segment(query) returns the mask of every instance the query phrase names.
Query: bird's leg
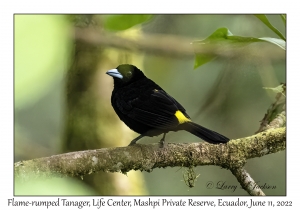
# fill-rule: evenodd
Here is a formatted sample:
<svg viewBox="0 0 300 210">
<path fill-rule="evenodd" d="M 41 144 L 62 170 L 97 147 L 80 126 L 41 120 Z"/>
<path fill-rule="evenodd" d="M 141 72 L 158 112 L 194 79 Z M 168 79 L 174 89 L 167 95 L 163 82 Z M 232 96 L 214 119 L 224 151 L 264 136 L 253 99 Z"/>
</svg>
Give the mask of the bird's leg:
<svg viewBox="0 0 300 210">
<path fill-rule="evenodd" d="M 132 146 L 132 145 L 136 144 L 137 141 L 143 137 L 145 136 L 143 135 L 141 135 L 132 140 L 128 146 Z"/>
<path fill-rule="evenodd" d="M 160 141 L 160 148 L 163 148 L 165 143 L 165 139 L 166 133 L 165 134 L 164 132 L 163 137 Z"/>
</svg>

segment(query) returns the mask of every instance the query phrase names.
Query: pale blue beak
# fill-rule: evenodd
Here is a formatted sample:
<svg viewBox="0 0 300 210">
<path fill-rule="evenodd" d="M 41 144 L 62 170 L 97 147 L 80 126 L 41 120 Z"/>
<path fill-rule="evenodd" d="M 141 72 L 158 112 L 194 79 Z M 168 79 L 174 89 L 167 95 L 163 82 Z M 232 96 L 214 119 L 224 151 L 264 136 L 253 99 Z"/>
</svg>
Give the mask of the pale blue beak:
<svg viewBox="0 0 300 210">
<path fill-rule="evenodd" d="M 108 74 L 110 76 L 115 77 L 121 79 L 123 78 L 123 75 L 116 69 L 113 69 L 109 70 L 105 73 Z"/>
</svg>

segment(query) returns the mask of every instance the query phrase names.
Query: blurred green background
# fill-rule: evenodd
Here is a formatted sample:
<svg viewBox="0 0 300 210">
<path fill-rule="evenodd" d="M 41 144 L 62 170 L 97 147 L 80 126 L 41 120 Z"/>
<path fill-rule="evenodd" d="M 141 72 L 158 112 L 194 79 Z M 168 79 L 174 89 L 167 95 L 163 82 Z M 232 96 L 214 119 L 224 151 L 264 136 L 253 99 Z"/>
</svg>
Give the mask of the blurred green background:
<svg viewBox="0 0 300 210">
<path fill-rule="evenodd" d="M 245 55 L 215 59 L 194 70 L 194 56 L 174 56 L 145 50 L 140 52 L 133 45 L 131 50 L 121 49 L 116 45 L 112 47 L 107 40 L 96 44 L 78 39 L 76 30 L 92 29 L 105 34 L 112 38 L 116 35 L 135 40 L 154 33 L 158 37 L 181 37 L 190 42 L 206 38 L 220 27 L 226 27 L 235 35 L 251 37 L 279 37 L 253 15 L 15 15 L 15 74 L 14 88 L 15 104 L 15 121 L 14 162 L 58 154 L 65 152 L 107 147 L 126 146 L 137 134 L 127 128 L 117 117 L 110 104 L 110 98 L 113 87 L 113 79 L 104 73 L 108 70 L 116 67 L 122 63 L 131 63 L 143 70 L 146 75 L 157 83 L 182 104 L 195 122 L 223 134 L 232 139 L 253 135 L 259 128 L 259 122 L 275 99 L 275 94 L 262 87 L 275 87 L 286 80 L 286 68 L 285 51 L 269 43 L 256 43 L 242 47 Z M 230 171 L 214 166 L 195 167 L 196 175 L 200 174 L 193 189 L 188 188 L 183 181 L 184 168 L 154 169 L 151 173 L 135 171 L 127 175 L 99 173 L 78 179 L 64 178 L 35 182 L 32 188 L 15 182 L 15 194 L 62 195 L 247 195 Z M 273 189 L 262 189 L 268 195 L 286 195 L 286 156 L 285 151 L 274 154 L 252 159 L 247 162 L 246 168 L 254 180 L 260 185 L 269 185 Z M 167 142 L 198 142 L 202 140 L 186 132 L 170 132 L 166 138 Z M 269 20 L 284 35 L 286 29 L 279 15 L 268 15 Z M 160 137 L 145 137 L 139 143 L 151 143 L 158 142 Z M 247 55 L 247 50 L 254 50 L 259 56 Z M 236 186 L 237 190 L 227 189 L 217 189 L 223 187 Z M 211 182 L 215 185 L 211 190 L 206 187 Z M 275 59 L 269 54 L 280 54 Z M 259 54 L 261 50 L 266 54 Z M 69 191 L 64 190 L 72 186 Z"/>
</svg>

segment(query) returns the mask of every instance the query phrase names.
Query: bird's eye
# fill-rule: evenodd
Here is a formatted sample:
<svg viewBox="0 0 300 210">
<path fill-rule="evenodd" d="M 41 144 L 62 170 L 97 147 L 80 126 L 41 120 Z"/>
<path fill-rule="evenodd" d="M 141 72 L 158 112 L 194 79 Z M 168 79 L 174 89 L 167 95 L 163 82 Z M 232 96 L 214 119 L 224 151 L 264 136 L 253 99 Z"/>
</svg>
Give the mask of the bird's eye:
<svg viewBox="0 0 300 210">
<path fill-rule="evenodd" d="M 132 72 L 130 71 L 129 70 L 126 74 L 126 75 L 129 79 L 132 75 Z"/>
</svg>

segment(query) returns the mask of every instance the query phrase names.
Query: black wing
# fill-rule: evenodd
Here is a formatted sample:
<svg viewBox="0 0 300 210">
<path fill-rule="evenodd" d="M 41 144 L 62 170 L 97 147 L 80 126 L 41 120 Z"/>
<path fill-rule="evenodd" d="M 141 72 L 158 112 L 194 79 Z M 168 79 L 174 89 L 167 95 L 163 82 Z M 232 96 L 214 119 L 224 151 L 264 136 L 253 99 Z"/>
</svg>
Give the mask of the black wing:
<svg viewBox="0 0 300 210">
<path fill-rule="evenodd" d="M 131 109 L 127 111 L 126 116 L 140 123 L 154 128 L 161 129 L 172 129 L 176 127 L 179 123 L 175 115 L 174 115 L 176 111 L 180 110 L 185 116 L 189 118 L 189 116 L 185 113 L 185 109 L 172 97 L 165 92 L 166 91 L 154 89 L 147 97 L 139 97 L 132 100 L 127 103 L 127 107 Z M 124 109 L 124 104 L 123 107 Z"/>
</svg>

